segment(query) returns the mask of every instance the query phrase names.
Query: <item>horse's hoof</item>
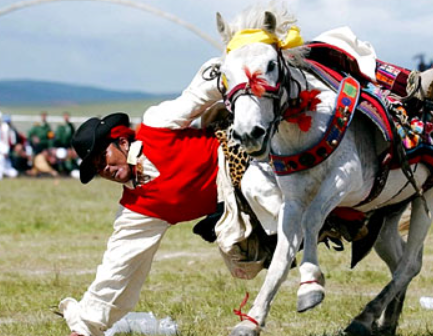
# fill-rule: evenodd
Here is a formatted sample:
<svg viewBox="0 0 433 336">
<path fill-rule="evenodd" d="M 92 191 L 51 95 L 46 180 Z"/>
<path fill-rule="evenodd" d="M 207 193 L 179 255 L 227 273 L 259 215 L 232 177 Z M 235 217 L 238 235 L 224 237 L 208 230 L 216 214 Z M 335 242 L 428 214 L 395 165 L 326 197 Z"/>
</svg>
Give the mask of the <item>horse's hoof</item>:
<svg viewBox="0 0 433 336">
<path fill-rule="evenodd" d="M 325 296 L 324 292 L 322 291 L 312 291 L 299 296 L 298 295 L 297 304 L 297 312 L 301 313 L 306 311 L 315 307 L 322 302 Z"/>
<path fill-rule="evenodd" d="M 230 334 L 230 336 L 259 336 L 260 332 L 260 328 L 252 323 L 252 322 L 245 320 L 238 324 L 237 324 Z"/>
<path fill-rule="evenodd" d="M 373 328 L 373 330 L 375 335 L 377 334 L 383 336 L 394 336 L 396 333 L 396 326 L 377 326 Z"/>
<path fill-rule="evenodd" d="M 231 331 L 230 336 L 258 336 L 259 334 L 259 332 L 253 329 L 247 328 L 248 327 L 239 326 L 241 327 L 237 327 Z"/>
<path fill-rule="evenodd" d="M 366 326 L 363 324 L 355 320 L 354 319 L 344 331 L 346 336 L 371 336 L 372 334 L 370 329 Z"/>
</svg>

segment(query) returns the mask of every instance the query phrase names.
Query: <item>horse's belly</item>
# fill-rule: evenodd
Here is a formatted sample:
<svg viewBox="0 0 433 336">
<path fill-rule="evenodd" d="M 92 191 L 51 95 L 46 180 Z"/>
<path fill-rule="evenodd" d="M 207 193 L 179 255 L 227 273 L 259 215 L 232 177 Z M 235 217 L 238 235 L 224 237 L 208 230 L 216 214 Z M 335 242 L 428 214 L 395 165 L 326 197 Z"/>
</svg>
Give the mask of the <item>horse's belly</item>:
<svg viewBox="0 0 433 336">
<path fill-rule="evenodd" d="M 407 199 L 415 193 L 415 190 L 404 174 L 401 169 L 391 170 L 385 186 L 379 196 L 371 202 L 358 208 L 357 209 L 365 212 L 376 209 L 381 207 L 398 203 Z M 421 163 L 416 165 L 412 165 L 411 167 L 414 172 L 415 181 L 420 188 L 427 179 L 430 173 L 427 167 Z"/>
</svg>

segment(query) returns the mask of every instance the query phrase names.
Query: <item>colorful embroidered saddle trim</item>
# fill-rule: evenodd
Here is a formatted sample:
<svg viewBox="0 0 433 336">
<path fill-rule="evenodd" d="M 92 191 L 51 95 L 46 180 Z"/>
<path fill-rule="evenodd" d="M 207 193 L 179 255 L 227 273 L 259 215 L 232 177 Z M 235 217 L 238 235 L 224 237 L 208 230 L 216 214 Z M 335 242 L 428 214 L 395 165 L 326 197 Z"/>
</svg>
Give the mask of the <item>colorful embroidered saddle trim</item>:
<svg viewBox="0 0 433 336">
<path fill-rule="evenodd" d="M 270 161 L 276 175 L 286 175 L 305 170 L 313 167 L 319 164 L 328 158 L 333 153 L 340 143 L 353 117 L 358 101 L 360 95 L 361 87 L 358 81 L 352 77 L 346 77 L 341 82 L 337 96 L 335 111 L 334 115 L 329 123 L 324 136 L 317 144 L 306 150 L 301 153 L 288 156 L 283 156 L 272 154 L 270 156 Z"/>
<path fill-rule="evenodd" d="M 360 102 L 357 109 L 365 115 L 377 126 L 385 141 L 392 142 L 393 138 L 391 125 L 390 125 L 385 106 L 383 104 L 377 96 L 373 93 L 373 89 L 363 89 L 360 98 Z M 321 79 L 329 86 L 335 90 L 337 90 L 343 77 L 342 74 L 315 61 L 311 60 L 307 60 L 310 66 L 311 71 Z"/>
</svg>

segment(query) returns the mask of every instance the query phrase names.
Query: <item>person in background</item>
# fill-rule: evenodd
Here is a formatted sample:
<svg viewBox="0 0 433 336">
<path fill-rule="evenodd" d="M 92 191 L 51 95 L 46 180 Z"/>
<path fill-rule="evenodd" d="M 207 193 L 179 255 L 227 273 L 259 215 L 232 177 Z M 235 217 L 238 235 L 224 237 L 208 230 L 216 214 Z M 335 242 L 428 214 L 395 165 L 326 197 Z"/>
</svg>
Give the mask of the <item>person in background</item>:
<svg viewBox="0 0 433 336">
<path fill-rule="evenodd" d="M 14 141 L 14 134 L 9 125 L 9 123 L 4 121 L 3 115 L 0 111 L 0 178 L 1 180 L 4 176 L 12 178 L 18 176 L 18 171 L 12 167 L 11 160 L 10 161 L 11 142 Z"/>
<path fill-rule="evenodd" d="M 51 127 L 47 121 L 47 112 L 42 112 L 40 116 L 41 118 L 41 122 L 36 124 L 29 130 L 28 135 L 28 141 L 29 141 L 33 151 L 33 155 L 35 156 L 40 153 L 44 150 L 52 147 L 54 137 L 54 133 L 52 131 Z"/>
<path fill-rule="evenodd" d="M 57 161 L 53 148 L 49 149 L 44 149 L 35 156 L 33 160 L 33 165 L 29 173 L 33 176 L 47 176 L 56 177 L 60 174 L 55 170 L 55 166 Z"/>
<path fill-rule="evenodd" d="M 31 171 L 32 164 L 32 160 L 31 156 L 29 156 L 23 144 L 21 143 L 17 143 L 12 149 L 10 156 L 11 160 L 12 167 L 17 170 L 19 174 L 32 175 L 33 175 Z"/>
<path fill-rule="evenodd" d="M 75 178 L 79 178 L 79 167 L 77 159 L 77 154 L 73 148 L 66 148 L 60 147 L 54 149 L 55 151 L 56 162 L 54 167 L 57 172 L 61 175 L 66 176 L 70 176 Z"/>
<path fill-rule="evenodd" d="M 55 133 L 54 142 L 54 146 L 58 148 L 64 148 L 66 149 L 71 147 L 71 141 L 73 136 L 75 132 L 75 128 L 72 122 L 70 122 L 70 116 L 68 112 L 63 112 L 64 123 L 59 125 L 56 130 Z"/>
</svg>

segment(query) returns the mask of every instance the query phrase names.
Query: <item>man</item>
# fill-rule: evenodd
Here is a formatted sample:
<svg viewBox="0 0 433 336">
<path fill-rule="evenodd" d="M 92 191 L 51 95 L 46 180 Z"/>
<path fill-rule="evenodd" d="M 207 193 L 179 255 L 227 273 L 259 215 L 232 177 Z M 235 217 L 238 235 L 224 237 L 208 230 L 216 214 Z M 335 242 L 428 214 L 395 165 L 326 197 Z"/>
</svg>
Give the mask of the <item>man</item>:
<svg viewBox="0 0 433 336">
<path fill-rule="evenodd" d="M 222 97 L 214 81 L 205 81 L 202 77 L 203 70 L 218 61 L 212 60 L 203 66 L 190 85 L 179 98 L 150 108 L 144 115 L 142 124 L 136 134 L 129 128 L 129 117 L 122 113 L 111 114 L 102 119 L 92 118 L 79 127 L 73 138 L 72 145 L 83 161 L 80 166 L 80 178 L 82 183 L 88 183 L 96 175 L 125 185 L 114 225 L 114 232 L 109 240 L 102 263 L 98 268 L 95 280 L 90 286 L 80 302 L 68 297 L 61 301 L 59 308 L 72 332 L 71 336 L 97 336 L 133 309 L 138 300 L 141 287 L 150 269 L 153 257 L 166 230 L 172 224 L 215 213 L 218 200 L 223 199 L 227 202 L 233 195 L 226 177 L 225 159 L 217 139 L 210 133 L 202 129 L 190 128 L 191 122 Z M 271 184 L 270 189 L 276 189 Z"/>
<path fill-rule="evenodd" d="M 28 135 L 28 139 L 32 148 L 34 156 L 41 152 L 45 149 L 47 149 L 52 146 L 52 142 L 54 135 L 52 131 L 50 126 L 47 121 L 47 114 L 45 111 L 40 114 L 41 119 L 41 123 L 37 123 L 29 130 Z"/>
<path fill-rule="evenodd" d="M 74 125 L 70 122 L 70 116 L 68 112 L 63 112 L 64 123 L 58 126 L 55 132 L 54 142 L 54 146 L 60 148 L 66 148 L 66 149 L 71 147 L 71 142 L 75 129 Z"/>
<path fill-rule="evenodd" d="M 15 134 L 11 128 L 8 120 L 11 118 L 8 116 L 3 116 L 1 111 L 0 114 L 0 180 L 5 176 L 12 178 L 17 177 L 18 173 L 16 169 L 13 168 L 11 163 L 10 156 L 10 151 L 11 145 L 13 145 L 15 141 Z"/>
</svg>

